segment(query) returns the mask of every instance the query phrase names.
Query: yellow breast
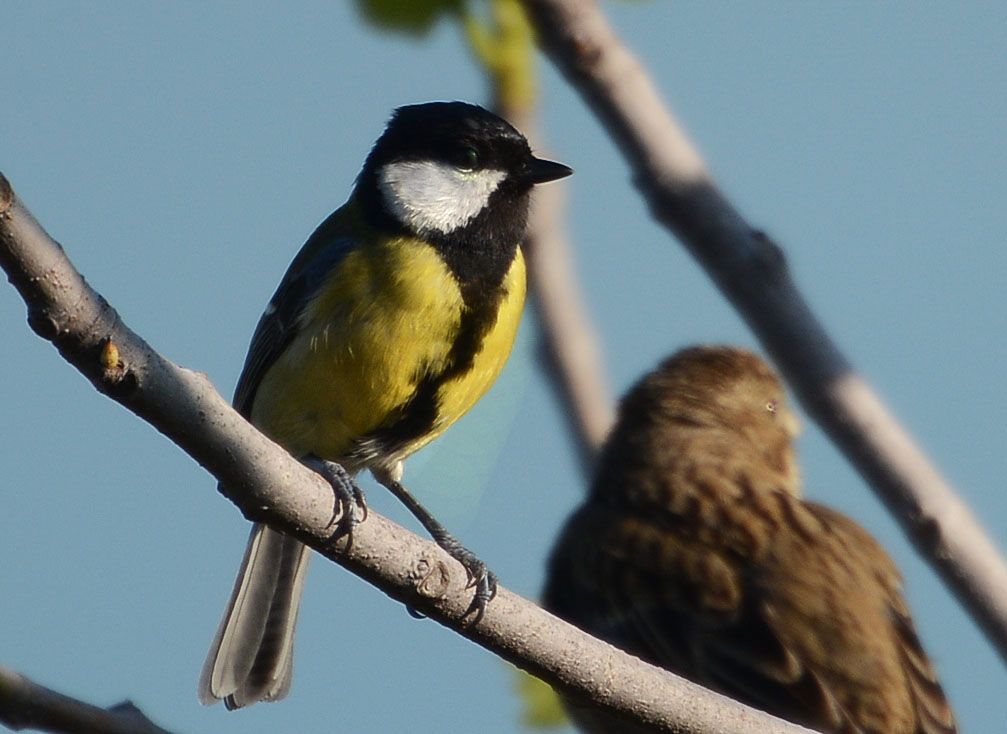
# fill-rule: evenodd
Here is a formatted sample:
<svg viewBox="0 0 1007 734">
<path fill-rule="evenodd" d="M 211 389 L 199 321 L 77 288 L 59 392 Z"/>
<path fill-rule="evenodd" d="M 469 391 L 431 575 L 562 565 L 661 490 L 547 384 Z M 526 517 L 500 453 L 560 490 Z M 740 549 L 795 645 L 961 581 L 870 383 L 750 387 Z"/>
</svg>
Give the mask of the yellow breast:
<svg viewBox="0 0 1007 734">
<path fill-rule="evenodd" d="M 503 367 L 515 338 L 525 295 L 525 268 L 520 249 L 506 277 L 497 317 L 485 333 L 470 367 L 439 383 L 434 379 L 450 366 L 452 350 L 466 311 L 457 281 L 433 248 L 423 241 L 407 236 L 366 245 L 349 254 L 324 282 L 317 296 L 302 313 L 299 332 L 262 378 L 252 406 L 251 421 L 297 456 L 312 454 L 329 460 L 345 460 L 362 437 L 371 436 L 399 418 L 420 384 L 436 384 L 436 416 L 425 430 L 394 449 L 394 455 L 379 456 L 365 463 L 394 463 L 429 442 L 467 411 L 486 392 Z"/>
</svg>

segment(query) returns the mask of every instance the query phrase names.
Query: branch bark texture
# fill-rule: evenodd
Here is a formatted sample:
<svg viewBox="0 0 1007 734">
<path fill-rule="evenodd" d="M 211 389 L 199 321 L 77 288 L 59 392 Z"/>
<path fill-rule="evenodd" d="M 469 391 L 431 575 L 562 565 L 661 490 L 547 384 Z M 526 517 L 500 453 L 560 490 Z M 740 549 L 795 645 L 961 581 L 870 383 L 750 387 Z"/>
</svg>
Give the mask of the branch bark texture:
<svg viewBox="0 0 1007 734">
<path fill-rule="evenodd" d="M 503 587 L 476 624 L 466 614 L 472 599 L 463 568 L 436 546 L 373 512 L 355 530 L 350 548 L 342 538 L 333 542 L 333 496 L 327 484 L 240 417 L 201 374 L 179 367 L 161 356 L 123 324 L 115 310 L 83 280 L 58 244 L 49 237 L 0 175 L 0 263 L 27 304 L 31 328 L 48 340 L 101 391 L 159 429 L 206 468 L 233 493 L 229 497 L 249 519 L 267 523 L 292 535 L 402 602 L 555 686 L 569 697 L 608 708 L 623 718 L 677 734 L 806 734 L 808 730 L 758 712 L 645 663 L 578 630 Z"/>
<path fill-rule="evenodd" d="M 762 232 L 750 226 L 720 192 L 702 160 L 662 100 L 641 64 L 615 35 L 594 0 L 524 0 L 536 27 L 542 48 L 597 115 L 626 158 L 654 217 L 677 235 L 751 327 L 786 376 L 807 412 L 820 424 L 889 507 L 921 555 L 937 570 L 1007 662 L 1007 564 L 975 517 L 835 345 L 798 290 L 789 273 L 782 250 Z"/>
</svg>

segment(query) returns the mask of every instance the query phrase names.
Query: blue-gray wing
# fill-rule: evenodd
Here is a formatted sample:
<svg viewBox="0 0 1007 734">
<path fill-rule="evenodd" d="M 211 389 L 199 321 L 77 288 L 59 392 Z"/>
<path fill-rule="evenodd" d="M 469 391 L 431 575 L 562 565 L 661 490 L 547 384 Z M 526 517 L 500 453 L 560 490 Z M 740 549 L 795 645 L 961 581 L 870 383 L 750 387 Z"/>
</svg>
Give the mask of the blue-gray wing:
<svg viewBox="0 0 1007 734">
<path fill-rule="evenodd" d="M 270 301 L 254 332 L 244 366 L 236 387 L 233 405 L 244 417 L 249 418 L 256 391 L 264 375 L 296 335 L 299 328 L 299 318 L 306 305 L 315 295 L 328 274 L 340 264 L 357 243 L 340 230 L 339 209 L 319 225 L 295 258 Z"/>
</svg>

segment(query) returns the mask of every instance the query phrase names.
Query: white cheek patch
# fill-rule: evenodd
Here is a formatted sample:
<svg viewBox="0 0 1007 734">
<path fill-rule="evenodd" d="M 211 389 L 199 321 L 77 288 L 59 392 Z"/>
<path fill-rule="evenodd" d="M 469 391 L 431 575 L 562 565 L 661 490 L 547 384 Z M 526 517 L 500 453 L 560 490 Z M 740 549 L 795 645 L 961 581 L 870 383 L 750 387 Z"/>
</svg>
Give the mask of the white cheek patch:
<svg viewBox="0 0 1007 734">
<path fill-rule="evenodd" d="M 507 175 L 504 171 L 490 169 L 474 171 L 462 171 L 448 164 L 428 160 L 424 161 L 398 161 L 387 164 L 378 171 L 377 180 L 388 210 L 405 225 L 420 235 L 431 231 L 446 234 L 466 224 L 486 206 L 491 195 Z"/>
</svg>

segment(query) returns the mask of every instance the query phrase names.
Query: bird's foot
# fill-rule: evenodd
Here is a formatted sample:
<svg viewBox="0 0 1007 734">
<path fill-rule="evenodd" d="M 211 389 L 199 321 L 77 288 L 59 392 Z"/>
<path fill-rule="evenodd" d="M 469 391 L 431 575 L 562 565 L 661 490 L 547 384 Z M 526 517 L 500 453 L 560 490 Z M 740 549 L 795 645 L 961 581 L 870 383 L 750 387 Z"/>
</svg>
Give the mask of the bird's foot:
<svg viewBox="0 0 1007 734">
<path fill-rule="evenodd" d="M 441 548 L 462 565 L 466 572 L 468 580 L 467 588 L 474 588 L 474 593 L 472 601 L 466 612 L 466 616 L 472 615 L 472 624 L 477 624 L 483 616 L 489 602 L 496 596 L 498 584 L 497 576 L 474 553 L 463 546 L 458 540 L 445 532 L 439 536 L 435 534 L 434 539 Z"/>
<path fill-rule="evenodd" d="M 330 524 L 335 525 L 335 530 L 332 536 L 333 540 L 346 536 L 348 547 L 352 542 L 352 532 L 355 525 L 366 520 L 368 510 L 365 496 L 351 475 L 338 463 L 311 457 L 303 462 L 324 477 L 333 490 L 333 512 Z"/>
<path fill-rule="evenodd" d="M 466 618 L 471 616 L 473 626 L 481 620 L 488 604 L 496 596 L 498 584 L 497 578 L 477 556 L 466 548 L 439 523 L 412 495 L 391 472 L 371 469 L 375 478 L 395 495 L 421 523 L 440 547 L 463 566 L 467 575 L 467 588 L 474 588 L 475 592 L 471 603 L 465 614 Z"/>
</svg>

